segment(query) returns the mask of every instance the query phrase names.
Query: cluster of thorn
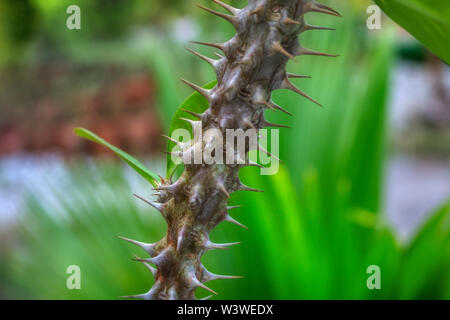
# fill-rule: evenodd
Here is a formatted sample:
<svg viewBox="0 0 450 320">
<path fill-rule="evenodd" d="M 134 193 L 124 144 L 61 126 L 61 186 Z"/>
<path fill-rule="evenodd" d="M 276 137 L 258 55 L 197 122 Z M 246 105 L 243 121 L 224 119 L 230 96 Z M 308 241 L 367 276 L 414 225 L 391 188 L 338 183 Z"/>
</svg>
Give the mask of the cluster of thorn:
<svg viewBox="0 0 450 320">
<path fill-rule="evenodd" d="M 230 22 L 238 33 L 226 43 L 214 43 L 194 42 L 192 43 L 213 47 L 222 51 L 223 55 L 217 53 L 218 59 L 212 59 L 190 49 L 188 50 L 207 62 L 214 68 L 217 78 L 217 85 L 209 90 L 182 79 L 187 84 L 206 98 L 211 107 L 202 114 L 189 113 L 199 119 L 196 121 L 188 120 L 193 127 L 194 139 L 188 144 L 179 145 L 183 149 L 177 156 L 211 147 L 212 141 L 196 140 L 196 130 L 217 129 L 224 133 L 226 129 L 259 130 L 266 127 L 283 127 L 266 121 L 264 111 L 268 109 L 290 113 L 270 100 L 273 90 L 284 89 L 291 90 L 312 101 L 319 104 L 292 84 L 288 78 L 305 78 L 286 72 L 287 62 L 303 55 L 335 56 L 307 49 L 301 46 L 298 40 L 298 35 L 308 30 L 333 30 L 329 28 L 308 25 L 303 18 L 307 12 L 316 12 L 339 16 L 335 10 L 311 0 L 249 0 L 248 6 L 240 10 L 217 0 L 211 0 L 229 12 L 229 14 L 214 11 L 203 6 L 199 7 Z M 258 165 L 248 161 L 247 150 L 245 158 L 233 165 L 217 164 L 185 164 L 185 171 L 175 182 L 161 178 L 161 182 L 155 189 L 157 193 L 157 203 L 138 197 L 158 210 L 167 222 L 167 234 L 163 239 L 155 243 L 149 244 L 122 238 L 144 249 L 151 257 L 146 259 L 136 257 L 136 261 L 142 262 L 153 274 L 155 281 L 151 289 L 144 294 L 129 296 L 127 298 L 152 299 L 195 299 L 195 289 L 201 288 L 217 294 L 204 284 L 210 280 L 240 278 L 235 276 L 216 275 L 208 271 L 201 263 L 201 256 L 209 250 L 224 249 L 239 243 L 216 244 L 210 240 L 209 235 L 216 225 L 224 221 L 246 228 L 229 215 L 229 210 L 236 208 L 228 206 L 228 199 L 231 193 L 238 191 L 260 191 L 244 185 L 239 178 L 240 167 Z M 269 153 L 261 147 L 257 147 L 262 151 Z"/>
</svg>

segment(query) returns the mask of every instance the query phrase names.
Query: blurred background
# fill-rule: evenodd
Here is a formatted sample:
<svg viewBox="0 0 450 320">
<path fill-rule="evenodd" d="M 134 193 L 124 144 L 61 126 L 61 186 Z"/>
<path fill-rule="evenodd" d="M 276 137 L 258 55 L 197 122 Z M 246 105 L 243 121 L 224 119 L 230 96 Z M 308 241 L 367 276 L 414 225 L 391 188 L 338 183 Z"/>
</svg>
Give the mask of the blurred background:
<svg viewBox="0 0 450 320">
<path fill-rule="evenodd" d="M 293 127 L 280 131 L 281 171 L 275 176 L 259 176 L 259 170 L 247 168 L 240 172 L 244 183 L 265 190 L 264 194 L 233 194 L 230 202 L 244 205 L 232 215 L 251 229 L 246 231 L 233 225 L 220 225 L 211 236 L 214 242 L 243 241 L 242 245 L 225 252 L 210 252 L 203 257 L 204 264 L 214 273 L 243 275 L 244 279 L 211 282 L 210 287 L 219 292 L 218 299 L 450 299 L 450 68 L 384 15 L 381 30 L 369 31 L 366 26 L 368 0 L 328 1 L 329 5 L 341 12 L 343 19 L 311 13 L 307 20 L 312 24 L 334 27 L 338 31 L 312 31 L 301 36 L 305 47 L 341 55 L 338 59 L 306 57 L 288 65 L 291 72 L 310 75 L 313 79 L 297 79 L 296 85 L 326 106 L 322 109 L 290 92 L 275 92 L 274 101 L 293 113 L 293 117 L 268 111 L 267 118 Z M 193 1 L 133 0 L 0 0 L 0 299 L 109 299 L 147 291 L 153 280 L 145 267 L 131 260 L 134 253 L 144 257 L 146 253 L 116 238 L 116 234 L 146 242 L 158 241 L 166 232 L 165 222 L 154 210 L 139 203 L 131 194 L 151 196 L 151 186 L 103 147 L 81 139 L 72 132 L 75 127 L 84 127 L 139 158 L 153 171 L 165 176 L 165 142 L 160 135 L 168 132 L 172 116 L 191 91 L 177 80 L 179 75 L 201 85 L 215 79 L 209 66 L 184 50 L 189 40 L 225 41 L 235 33 L 229 24 L 196 8 Z M 81 9 L 81 30 L 66 29 L 67 7 L 77 3 Z M 66 289 L 67 266 L 79 265 L 82 278 L 81 290 Z M 366 285 L 369 265 L 381 267 L 381 290 L 369 290 Z M 231 1 L 236 7 L 246 6 L 246 1 Z M 213 50 L 195 48 L 212 57 Z M 197 297 L 206 296 L 208 292 L 198 289 Z M 212 2 L 199 1 L 221 11 Z"/>
</svg>

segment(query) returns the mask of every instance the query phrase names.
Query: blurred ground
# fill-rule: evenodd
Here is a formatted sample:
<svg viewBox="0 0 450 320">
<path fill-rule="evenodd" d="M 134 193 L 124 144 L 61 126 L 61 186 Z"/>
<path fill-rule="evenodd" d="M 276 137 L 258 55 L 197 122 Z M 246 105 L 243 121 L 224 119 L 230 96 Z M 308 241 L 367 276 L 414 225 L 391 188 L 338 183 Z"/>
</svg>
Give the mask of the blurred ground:
<svg viewBox="0 0 450 320">
<path fill-rule="evenodd" d="M 161 131 L 154 107 L 154 85 L 149 75 L 143 70 L 137 70 L 120 66 L 77 67 L 69 64 L 57 64 L 25 70 L 12 70 L 2 73 L 0 93 L 0 133 L 0 156 L 22 152 L 42 153 L 56 151 L 68 156 L 82 152 L 93 154 L 106 153 L 102 147 L 80 140 L 73 133 L 73 128 L 79 126 L 88 127 L 115 145 L 140 154 L 151 152 L 160 146 L 160 137 Z"/>
<path fill-rule="evenodd" d="M 430 212 L 449 197 L 450 193 L 450 82 L 450 67 L 438 61 L 439 70 L 435 69 L 435 62 L 433 57 L 430 64 L 424 65 L 406 60 L 397 65 L 393 74 L 391 98 L 389 113 L 389 121 L 391 128 L 392 153 L 388 164 L 385 194 L 385 210 L 390 222 L 394 225 L 401 238 L 405 239 L 413 233 Z"/>
</svg>

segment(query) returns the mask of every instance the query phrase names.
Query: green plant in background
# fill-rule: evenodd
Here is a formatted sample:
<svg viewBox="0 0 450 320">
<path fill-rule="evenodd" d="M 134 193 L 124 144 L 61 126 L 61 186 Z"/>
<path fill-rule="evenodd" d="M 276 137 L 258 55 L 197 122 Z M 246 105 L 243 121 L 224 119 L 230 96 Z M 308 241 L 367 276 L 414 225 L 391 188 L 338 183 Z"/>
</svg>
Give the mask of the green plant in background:
<svg viewBox="0 0 450 320">
<path fill-rule="evenodd" d="M 291 93 L 273 94 L 273 100 L 291 111 L 294 115 L 288 122 L 292 129 L 282 131 L 281 156 L 285 161 L 276 176 L 260 176 L 256 168 L 246 168 L 240 173 L 244 183 L 264 189 L 266 194 L 233 194 L 229 203 L 246 204 L 243 208 L 234 209 L 233 214 L 252 231 L 245 233 L 231 225 L 221 224 L 210 234 L 213 242 L 241 240 L 242 245 L 229 251 L 225 260 L 222 253 L 208 252 L 202 261 L 207 268 L 223 274 L 242 274 L 244 280 L 211 282 L 211 289 L 220 292 L 219 299 L 327 299 L 371 299 L 450 298 L 450 275 L 448 269 L 450 261 L 450 205 L 443 205 L 409 242 L 400 244 L 380 215 L 383 163 L 385 157 L 386 115 L 386 98 L 392 59 L 392 38 L 364 37 L 358 14 L 354 14 L 348 4 L 339 3 L 339 11 L 346 14 L 334 33 L 321 33 L 320 38 L 306 32 L 303 38 L 305 46 L 337 51 L 342 55 L 337 61 L 316 63 L 306 57 L 304 63 L 289 65 L 290 70 L 316 76 L 312 79 L 299 79 L 305 91 L 320 98 L 325 108 L 311 108 L 313 104 L 298 106 L 298 98 Z M 69 173 L 50 182 L 48 193 L 41 192 L 42 181 L 29 181 L 29 207 L 20 226 L 20 243 L 1 264 L 0 274 L 7 297 L 75 299 L 110 299 L 135 290 L 147 290 L 151 284 L 145 267 L 123 259 L 141 251 L 120 243 L 113 235 L 124 234 L 134 239 L 159 240 L 164 234 L 164 221 L 159 214 L 139 206 L 129 195 L 133 192 L 148 192 L 148 184 L 137 184 L 129 181 L 123 171 L 114 165 L 90 164 L 77 167 L 67 167 Z M 68 290 L 65 286 L 67 265 L 78 264 L 82 271 L 82 290 Z M 381 269 L 381 290 L 368 290 L 366 268 L 377 264 Z M 161 87 L 175 78 L 173 65 L 169 63 L 161 68 L 156 83 Z M 208 79 L 209 73 L 186 57 L 177 59 L 177 66 L 193 65 L 199 82 Z M 333 26 L 334 21 L 321 16 L 311 16 L 312 24 Z M 167 51 L 167 61 L 174 61 L 170 43 L 160 42 L 153 45 Z M 172 107 L 161 100 L 160 106 L 162 116 Z M 271 121 L 287 120 L 279 114 L 271 114 Z M 158 164 L 152 161 L 152 169 Z"/>
<path fill-rule="evenodd" d="M 450 64 L 450 54 L 448 46 L 448 36 L 450 33 L 450 2 L 445 0 L 374 0 L 391 18 L 402 26 L 438 56 L 446 62 Z"/>
</svg>

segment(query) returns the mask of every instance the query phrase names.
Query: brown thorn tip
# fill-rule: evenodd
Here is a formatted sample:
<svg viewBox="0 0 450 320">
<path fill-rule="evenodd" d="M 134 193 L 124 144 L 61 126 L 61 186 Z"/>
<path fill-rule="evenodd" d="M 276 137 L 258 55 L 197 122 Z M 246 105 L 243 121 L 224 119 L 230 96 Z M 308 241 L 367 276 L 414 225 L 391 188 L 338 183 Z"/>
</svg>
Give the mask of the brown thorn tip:
<svg viewBox="0 0 450 320">
<path fill-rule="evenodd" d="M 210 241 L 209 240 L 206 244 L 205 248 L 210 249 L 216 249 L 225 250 L 229 250 L 229 248 L 228 247 L 241 244 L 241 242 L 223 243 L 214 243 Z"/>
<path fill-rule="evenodd" d="M 160 135 L 163 137 L 169 140 L 178 145 L 179 145 L 180 142 L 166 135 Z M 167 182 L 167 180 L 161 177 L 160 177 L 162 182 Z"/>
<path fill-rule="evenodd" d="M 288 18 L 286 18 L 282 21 L 286 24 L 292 24 L 301 25 L 301 23 L 300 22 L 287 17 Z"/>
<path fill-rule="evenodd" d="M 204 289 L 216 295 L 218 295 L 218 293 L 212 289 L 208 287 L 199 281 L 197 281 L 196 285 L 198 285 L 196 286 Z"/>
<path fill-rule="evenodd" d="M 285 79 L 284 87 L 282 88 L 288 89 L 304 97 L 314 103 L 321 107 L 323 106 L 318 102 L 309 96 L 301 90 L 294 86 L 290 81 L 286 80 Z"/>
<path fill-rule="evenodd" d="M 278 124 L 266 121 L 264 121 L 263 124 L 265 127 L 285 128 L 292 128 L 292 127 L 285 125 Z"/>
<path fill-rule="evenodd" d="M 329 11 L 328 14 L 334 15 L 338 17 L 342 17 L 342 15 L 337 11 L 323 4 L 317 3 L 315 3 L 315 6 L 323 10 L 325 10 Z"/>
<path fill-rule="evenodd" d="M 136 194 L 134 194 L 134 196 L 148 204 L 156 209 L 161 212 L 163 208 L 163 205 L 160 203 L 154 202 L 146 199 Z"/>
<path fill-rule="evenodd" d="M 229 199 L 230 195 L 223 184 L 219 183 L 218 186 L 219 190 L 223 192 Z"/>
<path fill-rule="evenodd" d="M 339 55 L 336 55 L 324 53 L 317 51 L 305 48 L 301 48 L 301 49 L 297 51 L 297 55 L 313 55 L 317 56 L 334 57 L 339 57 Z"/>
<path fill-rule="evenodd" d="M 193 89 L 198 92 L 202 95 L 209 100 L 209 97 L 208 90 L 205 89 L 189 81 L 182 78 L 179 78 L 181 81 Z"/>
<path fill-rule="evenodd" d="M 198 114 L 192 111 L 182 108 L 181 109 L 182 111 L 187 113 L 199 119 L 202 119 L 202 115 L 200 114 Z"/>
<path fill-rule="evenodd" d="M 296 62 L 296 61 L 295 57 L 286 50 L 283 47 L 279 42 L 274 42 L 273 46 L 273 50 L 279 53 L 284 55 L 290 59 Z"/>
<path fill-rule="evenodd" d="M 291 73 L 287 73 L 287 77 L 290 78 L 301 78 L 310 79 L 313 77 L 304 75 L 299 75 Z"/>
<path fill-rule="evenodd" d="M 325 27 L 313 25 L 306 24 L 304 27 L 303 31 L 317 30 L 321 30 L 336 31 L 336 29 L 334 28 L 329 27 Z"/>
<path fill-rule="evenodd" d="M 236 225 L 247 230 L 249 230 L 249 228 L 244 225 L 230 216 L 229 214 L 226 218 L 226 222 L 227 221 Z"/>
<path fill-rule="evenodd" d="M 211 0 L 215 3 L 224 8 L 228 11 L 234 15 L 236 15 L 238 14 L 240 10 L 218 0 Z"/>
<path fill-rule="evenodd" d="M 193 50 L 188 47 L 185 47 L 185 49 L 198 57 L 207 62 L 214 67 L 214 60 L 203 55 Z"/>
<path fill-rule="evenodd" d="M 189 42 L 194 44 L 201 45 L 202 45 L 216 48 L 223 51 L 225 50 L 225 46 L 221 44 L 217 43 L 211 43 L 196 41 L 191 41 Z"/>
<path fill-rule="evenodd" d="M 276 110 L 278 110 L 289 115 L 289 116 L 293 116 L 293 114 L 288 111 L 280 106 L 274 103 L 272 103 L 272 107 Z"/>
<path fill-rule="evenodd" d="M 232 24 L 236 27 L 238 26 L 238 22 L 236 18 L 236 17 L 225 14 L 215 11 L 211 9 L 198 4 L 196 4 L 196 6 L 212 14 L 222 18 L 226 20 Z"/>
</svg>

